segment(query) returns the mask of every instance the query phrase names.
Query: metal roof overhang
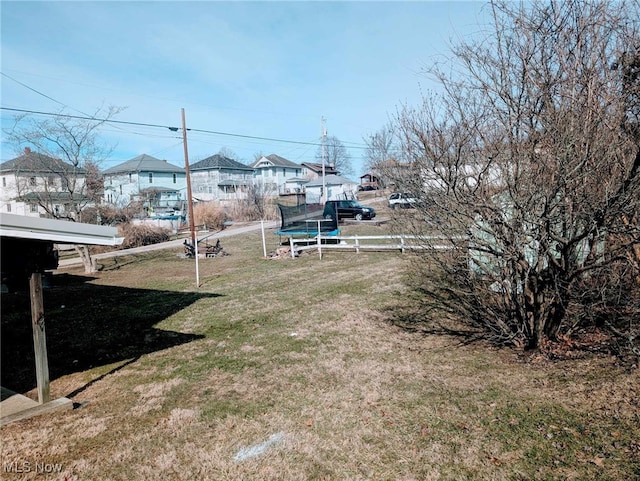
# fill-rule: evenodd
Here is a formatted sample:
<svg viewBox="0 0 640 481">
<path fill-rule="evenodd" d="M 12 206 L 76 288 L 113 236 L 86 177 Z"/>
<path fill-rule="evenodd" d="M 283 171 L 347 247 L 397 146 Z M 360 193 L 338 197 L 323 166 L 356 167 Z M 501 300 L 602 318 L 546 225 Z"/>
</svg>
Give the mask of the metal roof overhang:
<svg viewBox="0 0 640 481">
<path fill-rule="evenodd" d="M 1 213 L 0 218 L 0 236 L 27 239 L 50 241 L 57 243 L 113 246 L 122 244 L 124 238 L 117 236 L 117 229 L 113 227 L 88 224 L 60 220 Z"/>
<path fill-rule="evenodd" d="M 217 186 L 244 186 L 248 185 L 248 181 L 242 180 L 238 180 L 227 179 L 220 181 Z"/>
</svg>

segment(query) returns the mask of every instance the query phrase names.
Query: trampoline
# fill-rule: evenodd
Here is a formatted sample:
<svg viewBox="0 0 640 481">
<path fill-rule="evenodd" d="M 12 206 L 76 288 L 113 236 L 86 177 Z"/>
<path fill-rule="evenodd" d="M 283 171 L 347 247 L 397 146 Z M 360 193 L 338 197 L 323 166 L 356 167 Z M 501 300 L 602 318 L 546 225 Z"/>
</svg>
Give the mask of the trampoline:
<svg viewBox="0 0 640 481">
<path fill-rule="evenodd" d="M 338 220 L 337 213 L 332 209 L 326 212 L 322 204 L 309 204 L 308 203 L 291 206 L 277 204 L 281 217 L 281 226 L 275 233 L 280 236 L 299 236 L 314 237 L 320 234 L 323 236 L 338 236 L 340 232 L 338 225 Z"/>
</svg>

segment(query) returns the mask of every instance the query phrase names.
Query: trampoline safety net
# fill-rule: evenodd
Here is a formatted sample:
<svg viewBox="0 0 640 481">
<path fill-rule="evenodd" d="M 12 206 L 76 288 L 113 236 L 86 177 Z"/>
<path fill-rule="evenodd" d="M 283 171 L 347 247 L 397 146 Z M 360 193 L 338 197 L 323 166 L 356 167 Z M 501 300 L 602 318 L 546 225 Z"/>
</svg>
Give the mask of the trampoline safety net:
<svg viewBox="0 0 640 481">
<path fill-rule="evenodd" d="M 281 217 L 281 227 L 275 234 L 282 235 L 305 235 L 310 237 L 318 235 L 318 224 L 320 224 L 320 234 L 327 236 L 334 236 L 339 234 L 337 213 L 331 208 L 326 213 L 322 204 L 308 204 L 303 204 L 291 206 L 277 204 Z"/>
</svg>

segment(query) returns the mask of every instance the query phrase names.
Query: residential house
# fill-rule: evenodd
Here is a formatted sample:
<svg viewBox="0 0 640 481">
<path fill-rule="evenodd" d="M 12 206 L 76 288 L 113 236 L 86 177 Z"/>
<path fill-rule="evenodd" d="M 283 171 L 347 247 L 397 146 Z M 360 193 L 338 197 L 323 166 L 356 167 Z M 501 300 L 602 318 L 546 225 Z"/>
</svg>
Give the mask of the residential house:
<svg viewBox="0 0 640 481">
<path fill-rule="evenodd" d="M 379 189 L 382 183 L 376 174 L 370 172 L 360 176 L 360 190 L 375 190 Z"/>
<path fill-rule="evenodd" d="M 307 203 L 321 203 L 323 194 L 323 188 L 326 189 L 326 200 L 336 200 L 355 199 L 358 185 L 356 182 L 337 175 L 327 175 L 324 179 L 320 178 L 310 181 L 306 185 L 306 195 Z"/>
<path fill-rule="evenodd" d="M 193 198 L 204 201 L 228 201 L 246 198 L 248 187 L 253 183 L 253 168 L 219 154 L 216 154 L 190 165 L 190 174 Z"/>
<path fill-rule="evenodd" d="M 249 166 L 254 169 L 254 185 L 259 186 L 265 194 L 269 196 L 274 196 L 287 193 L 285 185 L 288 179 L 301 176 L 303 169 L 301 165 L 288 160 L 275 154 L 262 157 Z"/>
<path fill-rule="evenodd" d="M 306 187 L 310 179 L 297 177 L 293 177 L 286 180 L 284 186 L 284 192 L 280 195 L 304 194 Z"/>
<path fill-rule="evenodd" d="M 77 214 L 83 206 L 91 202 L 86 186 L 87 171 L 82 167 L 33 151 L 27 146 L 23 154 L 16 158 L 7 161 L 0 164 L 1 189 L 0 194 L 0 211 L 14 214 L 38 217 L 69 217 L 76 220 Z"/>
<path fill-rule="evenodd" d="M 368 182 L 372 182 L 375 180 L 376 186 L 379 188 L 397 188 L 398 183 L 402 185 L 415 179 L 415 173 L 410 163 L 400 162 L 394 159 L 389 159 L 378 163 L 372 168 Z"/>
<path fill-rule="evenodd" d="M 311 180 L 320 178 L 324 175 L 324 176 L 333 175 L 338 175 L 339 173 L 333 166 L 329 165 L 324 165 L 324 174 L 323 172 L 323 167 L 321 163 L 316 163 L 304 162 L 301 164 L 303 168 L 302 177 Z"/>
<path fill-rule="evenodd" d="M 172 164 L 165 160 L 160 160 L 149 155 L 143 154 L 103 171 L 104 191 L 104 201 L 117 207 L 124 207 L 132 203 L 140 203 L 149 213 L 160 214 L 184 210 L 184 204 L 187 198 L 186 185 L 186 172 L 184 168 Z"/>
</svg>

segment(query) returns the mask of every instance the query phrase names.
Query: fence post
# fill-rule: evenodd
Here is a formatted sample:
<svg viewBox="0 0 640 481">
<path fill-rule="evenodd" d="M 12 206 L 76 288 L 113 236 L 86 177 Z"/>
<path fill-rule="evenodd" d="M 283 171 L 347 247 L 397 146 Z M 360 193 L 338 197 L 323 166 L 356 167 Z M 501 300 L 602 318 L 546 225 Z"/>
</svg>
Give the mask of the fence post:
<svg viewBox="0 0 640 481">
<path fill-rule="evenodd" d="M 294 258 L 295 258 L 294 249 L 295 244 L 294 243 L 293 236 L 291 236 L 290 239 L 290 247 L 291 257 Z"/>
<path fill-rule="evenodd" d="M 356 253 L 358 253 L 360 252 L 359 245 L 359 240 L 357 235 L 355 235 L 355 245 Z"/>
<path fill-rule="evenodd" d="M 403 253 L 405 252 L 404 245 L 404 236 L 401 235 L 400 237 L 401 253 Z"/>
</svg>

